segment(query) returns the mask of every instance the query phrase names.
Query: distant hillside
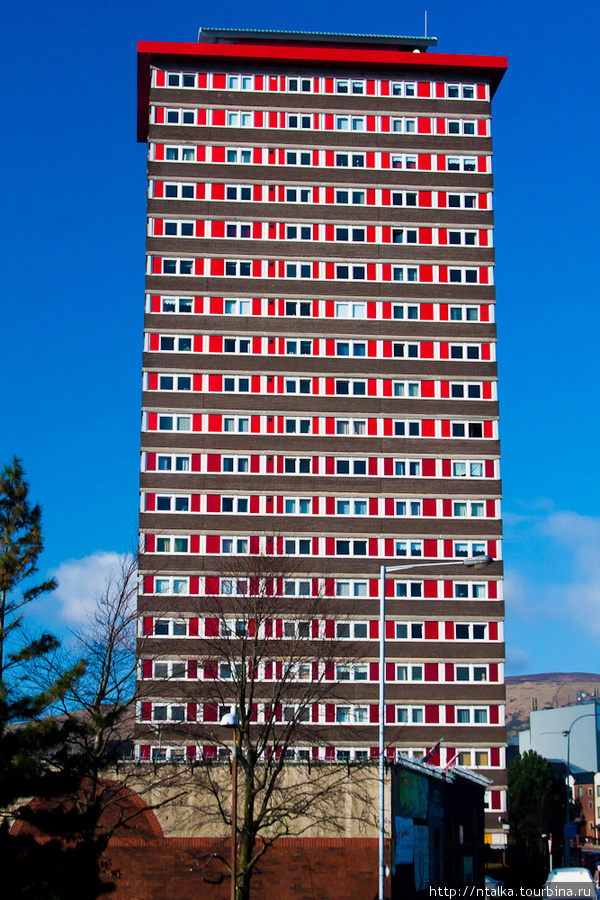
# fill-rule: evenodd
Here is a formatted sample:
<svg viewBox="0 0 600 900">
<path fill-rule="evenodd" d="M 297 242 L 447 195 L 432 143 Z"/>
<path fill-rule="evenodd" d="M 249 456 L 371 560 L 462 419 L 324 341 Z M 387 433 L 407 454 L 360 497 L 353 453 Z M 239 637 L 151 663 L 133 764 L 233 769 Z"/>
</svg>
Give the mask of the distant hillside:
<svg viewBox="0 0 600 900">
<path fill-rule="evenodd" d="M 596 691 L 600 694 L 600 674 L 584 673 L 543 673 L 531 675 L 506 676 L 507 712 L 507 730 L 509 739 L 520 731 L 529 727 L 529 714 L 534 703 L 538 703 L 536 709 L 542 709 L 575 704 L 582 694 L 589 695 L 584 699 L 591 699 Z"/>
</svg>

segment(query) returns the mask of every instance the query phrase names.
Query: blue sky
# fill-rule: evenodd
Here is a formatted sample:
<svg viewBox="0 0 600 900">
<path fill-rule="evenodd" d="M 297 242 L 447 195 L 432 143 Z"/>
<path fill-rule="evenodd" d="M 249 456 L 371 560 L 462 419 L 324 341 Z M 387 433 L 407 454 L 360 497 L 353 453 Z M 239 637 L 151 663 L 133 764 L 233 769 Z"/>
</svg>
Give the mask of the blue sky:
<svg viewBox="0 0 600 900">
<path fill-rule="evenodd" d="M 501 418 L 504 490 L 508 673 L 600 670 L 594 650 L 600 631 L 598 366 L 594 364 L 598 329 L 598 98 L 600 83 L 596 40 L 600 25 L 600 8 L 595 0 L 495 2 L 426 0 L 424 4 L 308 2 L 291 6 L 259 0 L 250 5 L 231 0 L 216 17 L 198 3 L 140 0 L 46 4 L 37 0 L 11 8 L 4 21 L 4 106 L 2 251 L 2 379 L 4 415 L 0 436 L 0 461 L 22 456 L 35 499 L 43 503 L 46 544 L 42 567 L 58 574 L 62 589 L 38 608 L 39 618 L 58 633 L 77 620 L 82 603 L 113 563 L 136 540 L 145 226 L 145 146 L 135 143 L 136 40 L 195 41 L 200 26 L 423 35 L 425 7 L 438 52 L 508 55 L 509 68 L 494 101 L 494 157 Z"/>
</svg>

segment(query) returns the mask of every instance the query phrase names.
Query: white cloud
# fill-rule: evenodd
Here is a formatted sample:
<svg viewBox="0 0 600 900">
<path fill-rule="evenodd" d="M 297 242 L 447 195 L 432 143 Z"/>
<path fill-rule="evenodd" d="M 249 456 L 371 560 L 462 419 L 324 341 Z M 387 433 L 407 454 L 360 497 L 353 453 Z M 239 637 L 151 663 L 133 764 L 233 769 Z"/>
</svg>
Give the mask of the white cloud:
<svg viewBox="0 0 600 900">
<path fill-rule="evenodd" d="M 600 634 L 600 519 L 574 512 L 554 510 L 526 519 L 505 520 L 507 525 L 506 555 L 509 562 L 506 575 L 505 596 L 507 602 L 508 630 L 520 642 L 525 629 L 529 649 L 534 653 L 550 644 L 553 653 L 564 660 L 573 655 L 573 648 L 584 644 L 591 637 Z M 511 564 L 511 545 L 516 559 Z M 513 666 L 520 665 L 515 657 Z"/>
<path fill-rule="evenodd" d="M 61 606 L 60 617 L 70 624 L 79 625 L 87 619 L 89 613 L 94 607 L 96 594 L 104 588 L 111 573 L 118 569 L 122 556 L 116 552 L 98 551 L 89 556 L 79 559 L 66 560 L 50 573 L 58 582 L 58 588 L 52 595 L 53 601 L 58 601 Z"/>
<path fill-rule="evenodd" d="M 510 674 L 513 670 L 521 674 L 529 671 L 531 667 L 531 657 L 530 653 L 520 648 L 512 647 L 506 651 L 506 667 Z"/>
</svg>

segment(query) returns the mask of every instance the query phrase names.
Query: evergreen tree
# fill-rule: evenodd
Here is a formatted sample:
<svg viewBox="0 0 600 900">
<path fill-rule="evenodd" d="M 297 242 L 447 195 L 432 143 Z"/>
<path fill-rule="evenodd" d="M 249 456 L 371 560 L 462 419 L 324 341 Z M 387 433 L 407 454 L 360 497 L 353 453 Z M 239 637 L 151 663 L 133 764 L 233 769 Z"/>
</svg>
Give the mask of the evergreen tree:
<svg viewBox="0 0 600 900">
<path fill-rule="evenodd" d="M 38 597 L 55 589 L 57 585 L 53 578 L 22 590 L 23 583 L 38 572 L 38 560 L 43 548 L 40 506 L 32 506 L 28 498 L 29 486 L 20 460 L 16 457 L 0 472 L 0 810 L 22 798 L 43 792 L 42 778 L 49 773 L 48 758 L 52 751 L 64 744 L 66 723 L 46 717 L 48 713 L 85 670 L 84 662 L 79 662 L 34 693 L 28 690 L 27 669 L 58 647 L 56 638 L 45 632 L 35 639 L 26 638 L 23 631 L 23 608 Z"/>
<path fill-rule="evenodd" d="M 508 815 L 510 827 L 509 840 L 514 849 L 517 864 L 527 884 L 539 884 L 543 882 L 549 867 L 547 856 L 547 840 L 541 835 L 553 835 L 555 849 L 561 843 L 565 813 L 565 787 L 553 776 L 549 763 L 534 751 L 528 751 L 523 756 L 519 755 L 508 766 Z"/>
</svg>

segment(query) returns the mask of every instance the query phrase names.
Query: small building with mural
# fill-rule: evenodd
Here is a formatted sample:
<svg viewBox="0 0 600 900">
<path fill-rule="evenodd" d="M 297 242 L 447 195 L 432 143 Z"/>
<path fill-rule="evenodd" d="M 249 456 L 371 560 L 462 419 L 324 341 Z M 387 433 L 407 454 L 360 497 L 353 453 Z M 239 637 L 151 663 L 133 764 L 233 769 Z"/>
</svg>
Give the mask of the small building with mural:
<svg viewBox="0 0 600 900">
<path fill-rule="evenodd" d="M 391 796 L 392 836 L 392 899 L 430 897 L 430 888 L 447 888 L 471 885 L 484 887 L 484 795 L 489 786 L 489 780 L 458 766 L 446 771 L 411 760 L 402 760 L 392 767 Z"/>
</svg>

